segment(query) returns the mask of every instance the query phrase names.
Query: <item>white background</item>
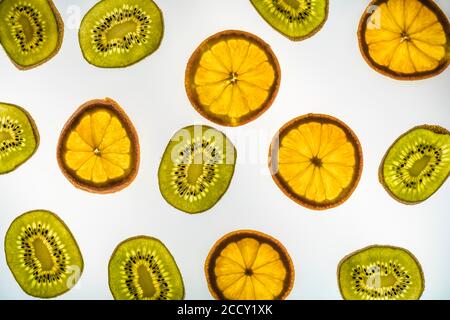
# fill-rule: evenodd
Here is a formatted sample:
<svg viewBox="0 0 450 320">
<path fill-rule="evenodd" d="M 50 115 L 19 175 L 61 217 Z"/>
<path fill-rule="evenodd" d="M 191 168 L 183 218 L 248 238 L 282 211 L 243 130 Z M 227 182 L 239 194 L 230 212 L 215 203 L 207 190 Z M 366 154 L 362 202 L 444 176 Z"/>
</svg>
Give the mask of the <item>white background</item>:
<svg viewBox="0 0 450 320">
<path fill-rule="evenodd" d="M 16 171 L 0 177 L 0 239 L 4 236 L 11 221 L 25 211 L 41 208 L 56 212 L 70 227 L 84 255 L 85 269 L 79 284 L 60 299 L 112 299 L 108 286 L 107 263 L 116 245 L 126 238 L 141 234 L 152 235 L 162 240 L 172 252 L 184 277 L 187 299 L 210 299 L 203 271 L 204 260 L 215 241 L 225 233 L 242 228 L 257 229 L 278 238 L 290 252 L 296 268 L 296 282 L 289 299 L 340 299 L 336 278 L 336 267 L 343 256 L 362 247 L 373 244 L 389 244 L 405 247 L 414 253 L 422 264 L 427 282 L 423 299 L 450 299 L 450 182 L 443 185 L 438 192 L 421 205 L 407 206 L 394 201 L 378 183 L 377 170 L 384 152 L 399 135 L 416 125 L 427 123 L 450 127 L 450 69 L 435 78 L 416 82 L 394 81 L 371 70 L 360 55 L 356 34 L 359 19 L 369 1 L 331 1 L 329 18 L 323 29 L 312 38 L 302 42 L 291 42 L 267 25 L 247 0 L 162 0 L 156 1 L 164 13 L 165 35 L 160 49 L 148 58 L 129 68 L 115 70 L 94 68 L 84 60 L 78 47 L 76 10 L 82 16 L 96 1 L 56 0 L 66 25 L 64 43 L 58 55 L 44 65 L 29 71 L 17 71 L 5 54 L 0 52 L 0 101 L 22 105 L 32 114 L 40 130 L 41 144 L 36 154 Z M 280 62 L 282 75 L 280 91 L 271 108 L 260 118 L 242 127 L 227 129 L 208 122 L 191 107 L 184 90 L 184 71 L 189 56 L 203 39 L 224 29 L 241 29 L 258 35 L 271 45 Z M 348 201 L 336 208 L 318 213 L 301 207 L 286 197 L 277 187 L 268 173 L 266 159 L 271 137 L 284 123 L 295 117 L 309 112 L 324 113 L 338 117 L 350 126 L 360 138 L 364 155 L 364 168 L 360 184 Z M 141 143 L 141 166 L 134 184 L 117 194 L 95 195 L 74 188 L 60 172 L 56 159 L 56 143 L 63 125 L 77 107 L 89 99 L 111 97 L 121 104 L 135 124 Z M 239 163 L 229 190 L 218 204 L 206 213 L 190 216 L 174 209 L 164 201 L 158 190 L 157 173 L 160 158 L 171 135 L 180 128 L 194 123 L 208 124 L 225 131 L 237 146 Z M 3 244 L 0 240 L 0 299 L 24 299 L 29 298 L 17 285 L 5 262 Z M 450 12 L 450 1 L 437 1 L 448 16 Z"/>
</svg>

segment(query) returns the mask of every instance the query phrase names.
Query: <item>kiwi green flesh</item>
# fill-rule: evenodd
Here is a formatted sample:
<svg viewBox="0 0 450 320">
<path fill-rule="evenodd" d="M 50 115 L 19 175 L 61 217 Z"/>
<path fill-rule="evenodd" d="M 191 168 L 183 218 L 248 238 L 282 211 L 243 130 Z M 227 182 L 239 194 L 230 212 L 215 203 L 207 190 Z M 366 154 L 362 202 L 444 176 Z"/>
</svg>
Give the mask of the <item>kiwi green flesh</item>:
<svg viewBox="0 0 450 320">
<path fill-rule="evenodd" d="M 80 277 L 84 266 L 82 255 L 73 236 L 68 228 L 61 219 L 51 212 L 44 210 L 36 210 L 25 213 L 14 220 L 7 231 L 4 244 L 7 263 L 17 282 L 26 293 L 32 296 L 42 298 L 51 298 L 62 294 L 70 290 Z"/>
<path fill-rule="evenodd" d="M 443 128 L 438 126 L 425 126 L 427 125 L 414 128 L 403 135 L 390 147 L 382 163 L 380 170 L 382 171 L 380 175 L 381 182 L 392 196 L 399 201 L 407 203 L 418 203 L 425 200 L 435 193 L 446 180 L 450 172 L 450 132 Z"/>
<path fill-rule="evenodd" d="M 124 1 L 116 0 L 102 0 L 92 7 L 84 17 L 81 23 L 79 33 L 79 42 L 84 58 L 91 64 L 98 67 L 106 68 L 125 67 L 133 64 L 143 59 L 158 49 L 162 40 L 164 27 L 162 13 L 156 4 L 150 0 L 128 0 Z"/>
<path fill-rule="evenodd" d="M 114 299 L 119 300 L 180 300 L 184 298 L 185 291 L 182 277 L 174 258 L 166 247 L 160 240 L 146 236 L 138 236 L 126 240 L 119 244 L 112 255 L 109 264 L 109 286 Z"/>
<path fill-rule="evenodd" d="M 199 213 L 207 210 L 214 206 L 222 197 L 230 185 L 234 172 L 236 157 L 236 150 L 233 144 L 223 133 L 207 126 L 193 125 L 184 128 L 176 132 L 168 144 L 163 155 L 158 172 L 159 186 L 162 195 L 169 204 L 178 209 L 187 213 Z"/>
<path fill-rule="evenodd" d="M 0 103 L 0 174 L 8 173 L 14 170 L 29 159 L 35 152 L 39 143 L 39 135 L 34 122 L 30 115 L 22 108 L 15 105 L 4 103 Z"/>
<path fill-rule="evenodd" d="M 52 1 L 48 0 L 26 0 L 22 1 L 12 0 L 4 0 L 0 2 L 0 41 L 7 54 L 17 67 L 21 69 L 28 69 L 41 64 L 48 60 L 56 54 L 61 46 L 63 34 L 63 24 L 60 16 Z"/>
<path fill-rule="evenodd" d="M 328 0 L 250 0 L 253 5 L 262 17 L 276 30 L 285 36 L 292 40 L 301 40 L 309 37 L 319 30 L 326 21 L 328 13 Z"/>
<path fill-rule="evenodd" d="M 416 258 L 408 251 L 402 248 L 389 246 L 381 246 L 378 245 L 365 248 L 350 254 L 341 261 L 338 268 L 338 281 L 342 297 L 347 300 L 416 300 L 420 298 L 424 289 L 424 279 L 422 270 L 420 265 Z"/>
</svg>

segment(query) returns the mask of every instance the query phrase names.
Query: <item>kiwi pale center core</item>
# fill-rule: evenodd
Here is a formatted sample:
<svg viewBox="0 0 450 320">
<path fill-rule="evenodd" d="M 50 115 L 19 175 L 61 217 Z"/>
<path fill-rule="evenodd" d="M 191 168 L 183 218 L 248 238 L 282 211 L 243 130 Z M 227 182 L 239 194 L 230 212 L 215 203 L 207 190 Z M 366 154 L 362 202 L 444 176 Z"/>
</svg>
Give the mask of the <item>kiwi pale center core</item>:
<svg viewBox="0 0 450 320">
<path fill-rule="evenodd" d="M 5 131 L 0 131 L 0 142 L 6 141 L 8 140 L 12 140 L 13 138 L 11 134 L 9 133 L 11 132 Z"/>
<path fill-rule="evenodd" d="M 50 252 L 48 248 L 44 242 L 41 239 L 37 238 L 32 242 L 33 246 L 36 257 L 39 261 L 41 265 L 42 270 L 44 271 L 48 271 L 52 270 L 54 263 Z"/>
<path fill-rule="evenodd" d="M 369 276 L 366 282 L 367 287 L 371 289 L 376 289 L 386 287 L 391 287 L 395 285 L 397 281 L 396 277 L 390 273 L 386 275 L 379 272 L 376 273 Z"/>
<path fill-rule="evenodd" d="M 115 25 L 110 28 L 106 33 L 106 38 L 108 42 L 113 40 L 116 39 L 123 39 L 127 34 L 136 32 L 137 28 L 137 23 L 133 21 L 129 20 L 131 21 L 126 21 Z"/>
<path fill-rule="evenodd" d="M 138 282 L 138 283 L 142 291 L 143 298 L 152 298 L 156 292 L 156 290 L 153 284 L 153 281 L 149 271 L 145 265 L 141 265 L 137 268 Z"/>
<path fill-rule="evenodd" d="M 298 9 L 300 5 L 300 2 L 297 0 L 284 0 L 285 3 L 295 9 Z"/>
<path fill-rule="evenodd" d="M 33 28 L 30 22 L 26 16 L 22 15 L 21 15 L 18 20 L 18 22 L 22 27 L 22 29 L 26 39 L 26 42 L 30 42 L 33 38 Z"/>
<path fill-rule="evenodd" d="M 191 163 L 188 168 L 188 172 L 187 179 L 188 183 L 193 184 L 197 183 L 198 178 L 203 174 L 203 164 Z"/>
<path fill-rule="evenodd" d="M 416 161 L 415 162 L 409 170 L 409 174 L 413 177 L 415 177 L 419 176 L 426 167 L 431 159 L 431 157 L 427 155 L 423 156 L 423 157 Z"/>
</svg>

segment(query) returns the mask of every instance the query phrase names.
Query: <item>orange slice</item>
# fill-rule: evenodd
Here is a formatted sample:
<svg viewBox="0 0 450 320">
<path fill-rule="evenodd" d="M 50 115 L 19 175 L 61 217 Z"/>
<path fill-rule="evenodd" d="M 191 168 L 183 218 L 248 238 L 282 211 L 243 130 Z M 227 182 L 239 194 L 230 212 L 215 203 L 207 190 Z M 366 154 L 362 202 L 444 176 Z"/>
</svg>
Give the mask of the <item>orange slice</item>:
<svg viewBox="0 0 450 320">
<path fill-rule="evenodd" d="M 229 233 L 217 241 L 208 255 L 205 265 L 205 271 L 209 289 L 215 299 L 224 300 L 278 300 L 285 299 L 289 294 L 293 286 L 295 276 L 293 263 L 288 253 L 281 243 L 272 237 L 258 231 L 246 230 L 241 230 Z"/>
<path fill-rule="evenodd" d="M 339 120 L 331 116 L 318 114 L 308 114 L 294 119 L 283 126 L 273 140 L 269 153 L 269 165 L 273 179 L 283 192 L 294 201 L 310 209 L 322 210 L 337 206 L 347 200 L 358 184 L 362 170 L 363 162 L 362 152 L 358 138 L 349 127 Z"/>
<path fill-rule="evenodd" d="M 192 55 L 187 66 L 185 80 L 185 85 L 188 97 L 191 103 L 198 112 L 209 120 L 224 126 L 240 126 L 258 117 L 270 107 L 278 91 L 280 80 L 280 70 L 277 58 L 269 46 L 263 40 L 252 34 L 242 31 L 228 30 L 216 34 L 203 41 Z"/>
<path fill-rule="evenodd" d="M 129 118 L 116 102 L 107 98 L 103 100 L 92 100 L 81 106 L 72 116 L 66 124 L 61 134 L 58 145 L 57 156 L 59 165 L 63 173 L 75 186 L 84 190 L 96 193 L 109 193 L 118 191 L 129 185 L 134 179 L 137 173 L 139 164 L 139 144 L 137 134 Z"/>
<path fill-rule="evenodd" d="M 358 33 L 360 48 L 363 56 L 371 67 L 381 73 L 396 79 L 405 80 L 423 79 L 437 75 L 448 67 L 450 54 L 450 25 L 446 16 L 434 1 L 424 0 L 374 0 L 369 6 L 366 12 L 361 18 Z"/>
</svg>

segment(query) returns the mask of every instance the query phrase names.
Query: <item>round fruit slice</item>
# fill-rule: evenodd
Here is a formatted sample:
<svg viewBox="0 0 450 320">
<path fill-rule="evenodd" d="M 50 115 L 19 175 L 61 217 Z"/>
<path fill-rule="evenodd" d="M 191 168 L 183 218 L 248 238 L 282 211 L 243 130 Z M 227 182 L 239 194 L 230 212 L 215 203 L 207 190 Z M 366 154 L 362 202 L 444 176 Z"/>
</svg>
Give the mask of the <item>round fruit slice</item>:
<svg viewBox="0 0 450 320">
<path fill-rule="evenodd" d="M 120 243 L 116 248 L 111 257 L 109 264 L 109 286 L 114 299 L 119 300 L 183 300 L 185 292 L 182 276 L 174 259 L 170 252 L 160 240 L 146 236 L 137 236 L 126 240 Z"/>
<path fill-rule="evenodd" d="M 411 80 L 422 79 L 434 76 L 442 72 L 449 65 L 450 49 L 450 25 L 446 16 L 434 1 L 426 0 L 376 0 L 371 2 L 366 12 L 361 19 L 358 34 L 360 47 L 362 54 L 370 66 L 381 73 L 399 80 Z"/>
<path fill-rule="evenodd" d="M 51 298 L 63 294 L 72 288 L 77 282 L 82 274 L 84 265 L 82 255 L 74 238 L 69 229 L 59 217 L 47 210 L 36 210 L 25 213 L 14 220 L 7 231 L 4 244 L 7 264 L 21 288 L 29 295 L 41 298 Z"/>
<path fill-rule="evenodd" d="M 103 0 L 94 5 L 84 17 L 81 23 L 79 31 L 79 42 L 84 58 L 91 64 L 98 67 L 106 68 L 125 67 L 134 64 L 148 56 L 158 49 L 162 40 L 164 28 L 162 14 L 158 6 L 151 0 Z"/>
<path fill-rule="evenodd" d="M 268 44 L 254 35 L 243 31 L 227 30 L 216 34 L 206 39 L 195 51 L 188 62 L 185 79 L 185 85 L 188 97 L 191 103 L 198 112 L 208 119 L 218 124 L 226 126 L 240 126 L 258 117 L 270 107 L 278 91 L 280 80 L 280 68 L 276 57 Z"/>
<path fill-rule="evenodd" d="M 16 67 L 23 70 L 35 67 L 44 63 L 56 55 L 60 48 L 63 40 L 64 26 L 60 14 L 51 0 L 28 0 L 24 1 L 12 0 L 4 0 L 0 2 L 0 41 L 6 52 Z"/>
<path fill-rule="evenodd" d="M 347 300 L 416 300 L 420 298 L 424 290 L 425 282 L 421 266 L 417 259 L 408 250 L 398 247 L 374 245 L 362 249 L 350 254 L 342 259 L 338 267 L 338 283 L 342 297 Z"/>
<path fill-rule="evenodd" d="M 328 12 L 328 0 L 249 0 L 266 22 L 270 24 L 273 28 L 288 38 L 294 41 L 302 40 L 310 37 L 319 31 L 327 20 Z"/>
<path fill-rule="evenodd" d="M 34 154 L 38 147 L 39 143 L 39 134 L 34 121 L 28 112 L 19 106 L 5 103 L 0 103 L 0 174 L 8 173 L 14 170 L 29 159 Z"/>
<path fill-rule="evenodd" d="M 398 201 L 407 204 L 414 204 L 419 203 L 427 199 L 438 190 L 447 179 L 450 173 L 450 132 L 441 126 L 422 125 L 412 129 L 400 136 L 392 145 L 388 150 L 381 163 L 379 170 L 379 178 L 381 183 L 392 197 Z"/>
<path fill-rule="evenodd" d="M 361 175 L 363 164 L 362 152 L 358 138 L 349 127 L 339 120 L 331 116 L 319 114 L 308 114 L 294 119 L 283 126 L 274 138 L 269 151 L 269 165 L 273 179 L 283 192 L 294 201 L 308 208 L 318 210 L 326 209 L 337 206 L 348 199 L 358 184 Z"/>
<path fill-rule="evenodd" d="M 94 100 L 84 103 L 70 118 L 63 129 L 58 143 L 57 156 L 59 165 L 64 175 L 78 188 L 95 193 L 110 193 L 118 191 L 129 185 L 136 177 L 139 165 L 139 143 L 137 134 L 129 118 L 117 103 L 111 99 L 107 98 L 103 100 Z"/>
<path fill-rule="evenodd" d="M 162 195 L 167 202 L 174 207 L 187 213 L 198 213 L 208 210 L 218 202 L 227 190 L 233 177 L 236 160 L 236 149 L 230 140 L 221 132 L 207 126 L 193 125 L 184 128 L 176 132 L 167 146 L 162 158 L 158 172 L 159 186 Z"/>
<path fill-rule="evenodd" d="M 205 271 L 209 289 L 214 298 L 220 300 L 282 300 L 288 296 L 293 286 L 295 274 L 293 264 L 287 251 L 280 242 L 268 235 L 257 231 L 247 230 L 240 230 L 229 233 L 217 241 L 211 250 L 206 260 Z"/>
</svg>

